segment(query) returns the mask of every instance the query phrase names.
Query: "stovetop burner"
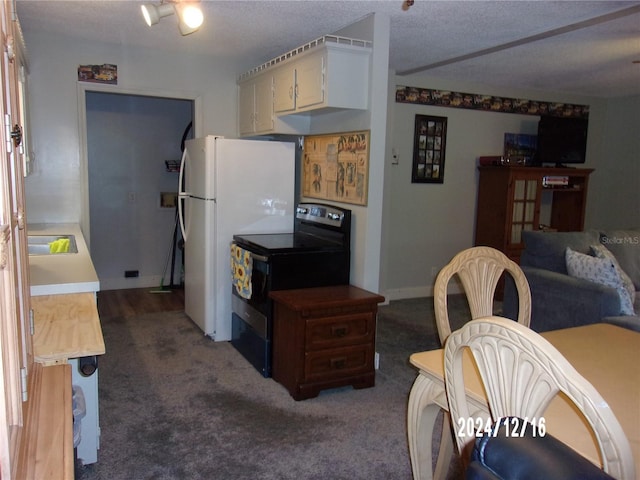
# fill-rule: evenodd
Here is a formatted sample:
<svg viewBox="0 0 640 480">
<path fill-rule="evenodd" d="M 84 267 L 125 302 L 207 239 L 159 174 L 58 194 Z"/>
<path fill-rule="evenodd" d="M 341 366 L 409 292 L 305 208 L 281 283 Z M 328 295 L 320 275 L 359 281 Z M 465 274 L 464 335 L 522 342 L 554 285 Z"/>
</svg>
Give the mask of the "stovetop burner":
<svg viewBox="0 0 640 480">
<path fill-rule="evenodd" d="M 240 245 L 251 248 L 262 254 L 283 253 L 298 251 L 325 251 L 350 249 L 351 211 L 333 206 L 321 204 L 301 203 L 296 210 L 295 229 L 294 233 L 270 234 L 258 234 L 234 235 L 234 241 Z"/>
<path fill-rule="evenodd" d="M 262 234 L 240 235 L 233 236 L 235 241 L 260 250 L 267 250 L 271 253 L 281 252 L 293 250 L 299 251 L 312 249 L 317 250 L 343 248 L 342 244 L 320 237 L 303 233 L 287 233 L 283 234 Z"/>
</svg>

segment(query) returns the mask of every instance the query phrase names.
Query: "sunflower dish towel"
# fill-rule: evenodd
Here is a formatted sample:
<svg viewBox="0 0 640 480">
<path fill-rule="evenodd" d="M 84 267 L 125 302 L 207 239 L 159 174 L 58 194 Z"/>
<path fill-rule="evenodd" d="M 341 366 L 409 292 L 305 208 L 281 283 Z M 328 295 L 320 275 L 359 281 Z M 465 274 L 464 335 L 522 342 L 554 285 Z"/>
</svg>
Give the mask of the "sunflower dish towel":
<svg viewBox="0 0 640 480">
<path fill-rule="evenodd" d="M 231 246 L 231 268 L 233 280 L 233 284 L 238 294 L 243 298 L 250 299 L 252 294 L 251 276 L 252 274 L 252 260 L 249 252 L 232 243 Z"/>
</svg>

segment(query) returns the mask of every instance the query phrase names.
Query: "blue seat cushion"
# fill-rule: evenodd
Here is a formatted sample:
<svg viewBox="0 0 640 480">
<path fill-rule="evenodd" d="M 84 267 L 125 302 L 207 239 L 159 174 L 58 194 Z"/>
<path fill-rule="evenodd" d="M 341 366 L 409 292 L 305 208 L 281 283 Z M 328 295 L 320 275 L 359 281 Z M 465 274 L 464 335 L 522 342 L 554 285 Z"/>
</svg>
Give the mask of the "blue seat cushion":
<svg viewBox="0 0 640 480">
<path fill-rule="evenodd" d="M 530 480 L 609 480 L 613 478 L 562 442 L 516 417 L 507 417 L 500 421 L 500 428 L 494 433 L 489 431 L 476 440 L 466 476 L 467 480 L 505 480 L 509 479 Z"/>
</svg>

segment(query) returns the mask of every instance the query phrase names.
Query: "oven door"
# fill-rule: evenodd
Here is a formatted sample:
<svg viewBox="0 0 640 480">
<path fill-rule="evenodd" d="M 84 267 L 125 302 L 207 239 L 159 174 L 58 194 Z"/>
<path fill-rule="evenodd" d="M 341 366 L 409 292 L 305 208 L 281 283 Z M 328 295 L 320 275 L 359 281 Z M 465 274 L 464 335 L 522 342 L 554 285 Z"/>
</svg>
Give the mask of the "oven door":
<svg viewBox="0 0 640 480">
<path fill-rule="evenodd" d="M 271 373 L 271 351 L 270 300 L 268 296 L 270 266 L 268 257 L 257 254 L 245 248 L 250 254 L 252 258 L 251 285 L 251 297 L 241 296 L 234 285 L 232 285 L 232 335 L 231 344 L 265 377 L 269 377 Z"/>
<path fill-rule="evenodd" d="M 267 317 L 269 313 L 269 288 L 270 260 L 268 256 L 258 254 L 240 245 L 244 250 L 248 251 L 252 259 L 251 284 L 251 295 L 248 299 L 240 295 L 234 285 L 232 289 L 234 296 L 241 301 L 248 304 L 254 309 Z"/>
</svg>

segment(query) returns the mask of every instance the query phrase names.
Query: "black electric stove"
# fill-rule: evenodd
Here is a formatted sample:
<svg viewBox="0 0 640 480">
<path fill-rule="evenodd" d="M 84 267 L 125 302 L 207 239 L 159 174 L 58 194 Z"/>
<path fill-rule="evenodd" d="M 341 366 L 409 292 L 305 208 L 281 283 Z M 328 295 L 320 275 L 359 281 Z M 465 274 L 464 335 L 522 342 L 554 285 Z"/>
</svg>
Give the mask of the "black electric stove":
<svg viewBox="0 0 640 480">
<path fill-rule="evenodd" d="M 269 291 L 349 284 L 350 259 L 351 211 L 336 206 L 316 203 L 302 203 L 297 206 L 293 233 L 234 235 L 232 242 L 249 253 L 252 259 L 251 296 L 246 298 L 233 289 L 232 308 L 232 345 L 266 377 L 271 376 L 271 352 L 273 307 Z"/>
</svg>

